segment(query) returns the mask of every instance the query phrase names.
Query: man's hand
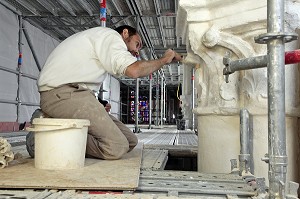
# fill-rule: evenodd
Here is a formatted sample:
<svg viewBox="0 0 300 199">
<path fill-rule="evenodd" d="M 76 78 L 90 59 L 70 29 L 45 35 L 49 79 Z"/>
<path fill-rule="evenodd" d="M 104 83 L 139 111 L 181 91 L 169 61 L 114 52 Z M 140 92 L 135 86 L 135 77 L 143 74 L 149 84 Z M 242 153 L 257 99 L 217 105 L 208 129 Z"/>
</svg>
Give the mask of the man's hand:
<svg viewBox="0 0 300 199">
<path fill-rule="evenodd" d="M 179 54 L 174 51 L 170 49 L 169 49 L 165 52 L 164 56 L 159 59 L 154 60 L 150 60 L 146 61 L 145 60 L 137 61 L 127 67 L 125 71 L 125 75 L 128 77 L 133 78 L 145 77 L 158 70 L 166 64 L 168 64 L 172 62 L 173 61 L 180 61 L 182 58 Z"/>
<path fill-rule="evenodd" d="M 111 104 L 107 103 L 105 107 L 106 112 L 110 112 L 111 108 Z"/>
<path fill-rule="evenodd" d="M 172 62 L 173 61 L 180 61 L 182 58 L 179 54 L 174 51 L 170 49 L 169 49 L 163 54 L 165 55 L 161 58 L 164 59 L 166 64 L 168 64 Z"/>
</svg>

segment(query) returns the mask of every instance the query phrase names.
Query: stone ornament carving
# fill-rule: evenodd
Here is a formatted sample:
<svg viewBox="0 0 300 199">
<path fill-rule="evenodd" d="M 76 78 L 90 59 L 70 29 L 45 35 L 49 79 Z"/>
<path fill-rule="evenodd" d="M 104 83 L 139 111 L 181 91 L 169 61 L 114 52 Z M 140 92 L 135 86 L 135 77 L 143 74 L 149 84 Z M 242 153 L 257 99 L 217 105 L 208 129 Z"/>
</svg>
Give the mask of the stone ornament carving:
<svg viewBox="0 0 300 199">
<path fill-rule="evenodd" d="M 183 17 L 186 19 L 184 25 L 186 29 L 179 32 L 180 36 L 187 39 L 188 55 L 193 57 L 197 56 L 199 60 L 200 68 L 196 70 L 195 85 L 197 89 L 198 99 L 198 107 L 196 111 L 198 114 L 220 113 L 224 110 L 232 109 L 230 113 L 236 109 L 238 114 L 238 107 L 246 107 L 254 114 L 267 114 L 267 68 L 254 69 L 236 72 L 229 77 L 229 84 L 225 84 L 223 73 L 224 66 L 222 62 L 227 51 L 232 53 L 231 59 L 234 60 L 267 54 L 267 45 L 259 44 L 255 43 L 254 38 L 267 32 L 267 1 L 256 1 L 254 5 L 252 0 L 230 1 L 226 3 L 222 1 L 194 0 L 182 0 L 180 3 L 180 9 Z M 300 3 L 296 1 L 286 1 L 286 29 L 299 30 L 299 14 Z M 288 87 L 288 91 L 293 95 L 287 95 L 287 109 L 294 113 L 298 105 L 292 96 L 299 93 L 293 83 L 288 82 L 293 80 L 291 78 L 286 81 Z M 289 76 L 298 73 L 296 69 L 286 69 L 286 75 Z M 229 12 L 234 10 L 239 12 Z M 300 46 L 292 47 L 294 49 Z M 286 49 L 290 48 L 287 45 Z"/>
<path fill-rule="evenodd" d="M 11 146 L 7 141 L 7 140 L 1 137 L 0 138 L 0 169 L 5 167 L 9 165 L 7 164 L 12 161 L 14 159 L 14 155 L 12 151 L 11 150 Z"/>
<path fill-rule="evenodd" d="M 201 114 L 206 111 L 208 112 L 219 113 L 232 108 L 229 112 L 238 111 L 238 108 L 241 104 L 241 99 L 244 102 L 257 104 L 262 103 L 261 107 L 265 107 L 267 90 L 266 83 L 267 78 L 264 74 L 264 69 L 257 69 L 261 71 L 253 79 L 253 71 L 249 71 L 237 72 L 231 75 L 229 84 L 225 83 L 222 71 L 224 67 L 222 60 L 227 51 L 231 51 L 233 60 L 254 56 L 256 55 L 255 49 L 253 48 L 251 43 L 243 39 L 243 35 L 238 35 L 221 31 L 217 26 L 212 26 L 203 34 L 201 43 L 196 47 L 194 53 L 199 56 L 202 62 L 198 71 L 196 78 L 198 93 L 199 104 L 198 112 Z M 197 36 L 195 33 L 189 36 Z M 190 38 L 191 42 L 195 38 Z M 196 45 L 194 41 L 192 45 Z"/>
</svg>

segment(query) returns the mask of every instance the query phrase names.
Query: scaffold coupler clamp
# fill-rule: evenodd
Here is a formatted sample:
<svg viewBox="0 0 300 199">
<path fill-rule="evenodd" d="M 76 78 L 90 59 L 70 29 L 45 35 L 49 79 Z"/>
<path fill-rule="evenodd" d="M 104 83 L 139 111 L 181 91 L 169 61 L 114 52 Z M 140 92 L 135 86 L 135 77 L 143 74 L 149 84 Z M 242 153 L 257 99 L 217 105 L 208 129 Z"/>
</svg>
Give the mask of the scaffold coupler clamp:
<svg viewBox="0 0 300 199">
<path fill-rule="evenodd" d="M 230 69 L 230 64 L 231 60 L 230 58 L 231 54 L 230 52 L 226 52 L 225 56 L 223 58 L 223 63 L 225 66 L 225 68 L 223 70 L 223 74 L 225 77 L 225 82 L 228 83 L 229 83 L 229 75 L 233 73 Z"/>
<path fill-rule="evenodd" d="M 287 43 L 298 39 L 298 35 L 295 33 L 280 32 L 278 33 L 268 33 L 262 34 L 254 38 L 255 42 L 259 44 L 267 44 L 268 42 L 268 41 L 276 39 L 283 39 L 284 43 Z"/>
<path fill-rule="evenodd" d="M 240 154 L 239 157 L 239 173 L 241 177 L 243 173 L 246 172 L 246 173 L 250 172 L 250 154 Z"/>
<path fill-rule="evenodd" d="M 267 163 L 269 163 L 269 156 L 267 152 L 262 159 L 261 157 L 261 160 Z"/>
<path fill-rule="evenodd" d="M 238 174 L 239 172 L 239 170 L 237 164 L 237 159 L 232 159 L 230 160 L 231 164 L 231 174 Z"/>
</svg>

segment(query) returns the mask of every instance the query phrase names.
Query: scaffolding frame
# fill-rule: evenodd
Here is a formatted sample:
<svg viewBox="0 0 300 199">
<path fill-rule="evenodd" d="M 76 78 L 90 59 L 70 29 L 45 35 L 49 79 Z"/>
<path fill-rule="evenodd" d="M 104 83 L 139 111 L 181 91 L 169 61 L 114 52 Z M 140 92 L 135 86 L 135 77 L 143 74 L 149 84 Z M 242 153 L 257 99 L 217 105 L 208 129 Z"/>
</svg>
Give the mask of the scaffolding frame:
<svg viewBox="0 0 300 199">
<path fill-rule="evenodd" d="M 295 40 L 298 38 L 296 34 L 284 32 L 284 0 L 267 0 L 267 33 L 259 36 L 255 38 L 255 42 L 261 44 L 267 44 L 267 55 L 231 61 L 228 54 L 224 57 L 223 62 L 225 66 L 223 73 L 225 76 L 225 81 L 229 83 L 228 76 L 235 71 L 267 67 L 268 91 L 268 153 L 263 160 L 269 164 L 268 170 L 269 186 L 269 198 L 286 198 L 287 194 L 289 194 L 297 192 L 298 184 L 291 181 L 287 187 L 286 178 L 288 159 L 286 152 L 286 133 L 285 110 L 285 55 L 285 43 Z"/>
<path fill-rule="evenodd" d="M 21 92 L 20 88 L 21 82 L 21 78 L 24 77 L 34 80 L 37 80 L 37 77 L 33 75 L 24 73 L 22 71 L 22 66 L 23 62 L 22 55 L 23 51 L 22 47 L 23 43 L 23 35 L 24 35 L 34 59 L 39 71 L 41 71 L 41 68 L 31 41 L 30 37 L 24 24 L 23 21 L 24 20 L 22 15 L 16 12 L 14 12 L 18 17 L 19 24 L 18 41 L 18 53 L 19 53 L 18 57 L 16 70 L 11 69 L 4 66 L 0 66 L 0 70 L 8 72 L 17 75 L 17 93 L 16 100 L 12 100 L 0 99 L 0 103 L 15 104 L 17 107 L 17 113 L 16 122 L 20 123 L 21 107 L 22 105 L 27 106 L 34 106 L 39 107 L 40 105 L 39 103 L 29 102 L 22 102 L 20 98 L 20 92 Z"/>
</svg>

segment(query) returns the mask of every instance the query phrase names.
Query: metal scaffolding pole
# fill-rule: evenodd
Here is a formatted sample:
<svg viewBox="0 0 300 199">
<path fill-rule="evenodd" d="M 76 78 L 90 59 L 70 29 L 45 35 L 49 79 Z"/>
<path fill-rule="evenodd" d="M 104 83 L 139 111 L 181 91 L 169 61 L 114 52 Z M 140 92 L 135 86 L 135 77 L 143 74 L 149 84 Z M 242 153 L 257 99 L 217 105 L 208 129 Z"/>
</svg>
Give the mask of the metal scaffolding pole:
<svg viewBox="0 0 300 199">
<path fill-rule="evenodd" d="M 102 27 L 106 27 L 106 0 L 100 0 L 100 17 L 101 25 Z"/>
<path fill-rule="evenodd" d="M 149 79 L 149 125 L 148 129 L 149 129 L 153 128 L 151 127 L 152 123 L 152 109 L 153 111 L 152 104 L 152 83 L 153 85 L 152 80 L 152 74 L 150 74 Z"/>
<path fill-rule="evenodd" d="M 128 102 L 126 108 L 127 106 L 126 112 L 127 116 L 126 117 L 127 120 L 126 121 L 127 124 L 129 120 L 129 117 L 131 117 L 130 113 L 131 109 L 131 105 L 129 101 L 131 95 L 130 94 L 130 89 L 128 85 L 127 88 L 127 100 Z"/>
<path fill-rule="evenodd" d="M 164 100 L 163 102 L 164 98 L 163 100 L 164 94 L 164 89 L 163 91 L 164 87 L 164 80 L 162 75 L 161 80 L 161 104 L 160 108 L 161 106 L 160 113 L 160 117 L 161 115 L 160 120 L 160 124 L 163 125 L 163 116 L 164 118 L 163 114 Z"/>
<path fill-rule="evenodd" d="M 269 61 L 268 64 L 268 126 L 268 137 L 269 143 L 268 147 L 269 163 L 269 198 L 285 198 L 285 190 L 287 167 L 286 142 L 285 104 L 285 79 L 284 56 L 284 38 L 279 38 L 273 37 L 267 41 Z M 268 0 L 267 9 L 268 10 L 267 15 L 268 16 L 267 25 L 268 33 L 275 34 L 284 32 L 284 0 Z"/>
<path fill-rule="evenodd" d="M 194 110 L 195 106 L 195 69 L 193 66 L 192 73 L 192 110 Z M 195 115 L 193 111 L 192 113 L 192 130 L 196 129 L 195 128 Z"/>
<path fill-rule="evenodd" d="M 267 33 L 260 36 L 254 39 L 258 43 L 267 44 L 268 52 L 266 56 L 262 56 L 233 61 L 230 60 L 229 56 L 224 57 L 223 61 L 226 66 L 223 71 L 227 83 L 228 81 L 228 76 L 235 71 L 240 70 L 264 67 L 267 63 L 268 85 L 268 153 L 264 159 L 269 165 L 269 198 L 286 198 L 286 177 L 288 160 L 287 161 L 286 146 L 286 134 L 285 111 L 285 64 L 290 64 L 299 62 L 300 60 L 299 50 L 285 53 L 285 49 L 284 43 L 289 42 L 298 38 L 296 34 L 284 32 L 284 0 L 268 0 L 267 5 Z M 291 185 L 287 190 L 290 193 L 297 189 Z M 246 67 L 242 67 L 243 64 Z M 290 185 L 294 183 L 291 182 Z"/>
<path fill-rule="evenodd" d="M 164 120 L 163 118 L 164 124 L 166 121 L 166 111 L 167 97 L 166 99 L 167 95 L 166 97 L 167 92 L 166 83 L 164 83 L 164 96 L 163 111 L 163 116 Z"/>
<path fill-rule="evenodd" d="M 156 112 L 156 117 L 155 126 L 158 126 L 159 112 L 159 76 L 157 71 L 156 75 L 157 73 L 156 86 L 156 110 L 155 108 Z"/>
<path fill-rule="evenodd" d="M 22 24 L 22 28 L 24 33 L 24 35 L 26 39 L 30 49 L 32 53 L 34 59 L 39 71 L 41 71 L 41 66 L 38 60 L 36 53 L 34 49 L 29 35 L 25 26 L 23 25 L 25 24 Z"/>
<path fill-rule="evenodd" d="M 226 81 L 228 84 L 228 76 L 236 71 L 253 69 L 266 67 L 268 63 L 268 56 L 266 55 L 253 57 L 231 61 L 231 60 L 228 54 L 227 56 L 223 58 L 223 63 L 226 67 L 223 69 L 223 73 L 226 77 Z M 300 61 L 300 50 L 298 49 L 299 50 L 289 51 L 285 52 L 284 58 L 285 62 L 285 65 L 299 63 Z M 294 38 L 292 39 L 297 39 L 297 35 L 289 35 L 289 37 Z"/>
<path fill-rule="evenodd" d="M 250 163 L 251 158 L 250 153 L 250 137 L 249 132 L 250 128 L 249 123 L 249 114 L 248 110 L 243 108 L 243 109 L 240 110 L 240 147 L 239 164 L 239 168 L 240 174 L 241 176 L 243 171 L 250 172 L 250 168 L 251 162 Z"/>
<path fill-rule="evenodd" d="M 19 53 L 17 69 L 18 73 L 17 78 L 18 87 L 17 90 L 17 94 L 16 101 L 18 102 L 17 105 L 17 118 L 16 120 L 19 124 L 20 114 L 20 109 L 21 105 L 20 96 L 20 92 L 21 76 L 22 58 L 22 33 L 23 21 L 22 16 L 19 15 L 18 17 L 19 23 L 18 44 L 18 49 Z"/>
<path fill-rule="evenodd" d="M 139 78 L 137 78 L 136 81 L 135 96 L 135 128 L 134 132 L 137 133 L 139 133 L 139 129 L 138 125 L 140 124 L 138 124 L 139 114 L 138 116 L 139 112 Z"/>
</svg>

